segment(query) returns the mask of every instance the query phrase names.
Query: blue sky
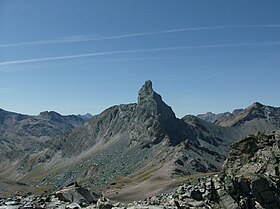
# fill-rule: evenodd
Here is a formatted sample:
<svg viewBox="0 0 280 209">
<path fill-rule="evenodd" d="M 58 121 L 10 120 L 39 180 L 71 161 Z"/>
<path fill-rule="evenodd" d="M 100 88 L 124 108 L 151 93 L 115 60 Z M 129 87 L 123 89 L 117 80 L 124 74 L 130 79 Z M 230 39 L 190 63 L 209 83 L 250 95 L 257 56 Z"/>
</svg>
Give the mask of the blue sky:
<svg viewBox="0 0 280 209">
<path fill-rule="evenodd" d="M 91 113 L 96 114 L 115 104 L 136 102 L 138 91 L 146 79 L 152 80 L 154 88 L 173 109 L 178 117 L 210 111 L 217 113 L 245 107 L 256 101 L 269 105 L 280 106 L 280 81 L 280 1 L 238 0 L 227 1 L 207 0 L 117 0 L 59 0 L 40 1 L 36 0 L 0 0 L 0 108 L 12 111 L 35 115 L 44 110 L 53 110 L 63 114 Z"/>
</svg>

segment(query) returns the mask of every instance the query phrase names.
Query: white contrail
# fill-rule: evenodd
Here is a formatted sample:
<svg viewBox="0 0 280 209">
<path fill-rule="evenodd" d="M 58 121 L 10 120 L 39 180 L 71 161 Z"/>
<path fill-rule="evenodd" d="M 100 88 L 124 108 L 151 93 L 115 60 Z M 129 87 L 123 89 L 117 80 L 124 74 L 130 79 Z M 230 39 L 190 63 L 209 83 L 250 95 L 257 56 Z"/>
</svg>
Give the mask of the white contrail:
<svg viewBox="0 0 280 209">
<path fill-rule="evenodd" d="M 110 55 L 127 54 L 133 53 L 150 52 L 168 51 L 177 50 L 192 49 L 213 48 L 235 47 L 242 46 L 255 46 L 276 45 L 280 45 L 280 41 L 275 41 L 277 42 L 269 42 L 249 43 L 245 43 L 221 44 L 207 45 L 189 46 L 175 47 L 153 48 L 148 49 L 126 50 L 112 51 L 106 52 L 102 52 L 90 53 L 71 55 L 62 56 L 50 57 L 36 58 L 30 59 L 18 60 L 4 61 L 0 62 L 0 66 L 29 63 L 38 62 L 59 60 L 72 59 L 91 57 L 98 56 Z"/>
<path fill-rule="evenodd" d="M 50 40 L 43 40 L 24 42 L 9 43 L 5 44 L 0 44 L 0 48 L 16 47 L 23 46 L 45 45 L 46 44 L 61 44 L 65 43 L 86 42 L 90 41 L 107 40 L 122 39 L 129 38 L 145 36 L 161 34 L 173 33 L 180 32 L 201 31 L 202 30 L 218 30 L 225 29 L 246 28 L 280 28 L 280 25 L 276 24 L 270 24 L 266 25 L 231 25 L 219 26 L 199 27 L 183 28 L 167 30 L 157 31 L 139 33 L 125 34 L 120 35 L 103 37 L 87 36 L 70 36 L 58 39 Z"/>
</svg>

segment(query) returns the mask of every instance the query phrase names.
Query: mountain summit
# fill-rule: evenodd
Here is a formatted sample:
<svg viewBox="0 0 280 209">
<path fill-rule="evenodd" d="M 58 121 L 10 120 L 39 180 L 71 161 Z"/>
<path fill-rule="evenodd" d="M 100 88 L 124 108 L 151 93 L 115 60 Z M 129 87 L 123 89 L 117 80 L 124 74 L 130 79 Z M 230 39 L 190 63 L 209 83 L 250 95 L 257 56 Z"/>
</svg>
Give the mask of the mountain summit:
<svg viewBox="0 0 280 209">
<path fill-rule="evenodd" d="M 279 123 L 280 113 L 280 108 L 278 107 L 273 107 L 264 105 L 258 102 L 253 103 L 253 104 L 241 111 L 236 114 L 216 121 L 215 124 L 220 126 L 229 127 L 235 127 L 247 125 L 253 126 L 257 126 L 257 129 L 262 131 L 267 130 L 267 126 L 272 128 L 269 130 L 278 129 L 280 126 L 280 121 Z M 259 124 L 261 120 L 262 127 L 261 130 Z"/>
<path fill-rule="evenodd" d="M 153 98 L 155 94 L 157 95 L 154 91 L 152 87 L 152 82 L 151 80 L 147 80 L 139 91 L 138 96 L 138 104 L 145 101 L 148 98 Z"/>
<path fill-rule="evenodd" d="M 144 83 L 138 94 L 138 101 L 135 112 L 134 116 L 129 133 L 131 145 L 139 143 L 146 146 L 150 146 L 158 143 L 164 141 L 171 144 L 177 144 L 189 138 L 194 139 L 194 137 L 190 130 L 184 122 L 176 118 L 175 114 L 170 106 L 169 106 L 163 101 L 161 96 L 154 91 L 152 87 L 152 82 L 149 80 Z"/>
</svg>

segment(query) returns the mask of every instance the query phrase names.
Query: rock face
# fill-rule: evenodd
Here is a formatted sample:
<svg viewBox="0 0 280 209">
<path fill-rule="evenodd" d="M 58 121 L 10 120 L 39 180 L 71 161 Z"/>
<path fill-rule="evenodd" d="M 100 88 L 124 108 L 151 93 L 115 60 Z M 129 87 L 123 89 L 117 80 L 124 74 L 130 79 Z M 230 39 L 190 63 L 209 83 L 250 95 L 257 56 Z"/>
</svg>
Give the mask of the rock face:
<svg viewBox="0 0 280 209">
<path fill-rule="evenodd" d="M 131 145 L 139 143 L 145 146 L 151 146 L 152 144 L 156 144 L 163 141 L 175 145 L 187 139 L 195 140 L 195 137 L 190 128 L 182 121 L 176 118 L 175 114 L 169 106 L 163 102 L 161 96 L 155 92 L 152 87 L 152 83 L 150 80 L 145 82 L 145 83 L 140 90 L 138 96 L 138 101 L 134 115 L 129 132 L 130 143 Z"/>
<path fill-rule="evenodd" d="M 239 196 L 246 196 L 251 200 L 250 204 L 255 206 L 258 202 L 263 208 L 280 208 L 280 183 L 279 178 L 280 154 L 280 134 L 273 132 L 275 133 L 267 134 L 259 133 L 256 135 L 249 136 L 232 146 L 229 157 L 226 161 L 224 167 L 225 176 L 231 179 L 233 188 L 239 193 Z"/>
<path fill-rule="evenodd" d="M 182 119 L 185 123 L 189 124 L 191 128 L 197 137 L 198 138 L 203 141 L 207 142 L 207 143 L 217 147 L 222 144 L 225 143 L 230 143 L 228 142 L 232 137 L 233 139 L 233 130 L 229 128 L 221 127 L 192 115 L 187 115 L 182 118 Z"/>
<path fill-rule="evenodd" d="M 258 174 L 270 176 L 278 176 L 279 174 L 280 152 L 280 140 L 279 135 L 274 133 L 268 134 L 264 134 L 260 132 L 255 135 L 251 135 L 238 142 L 233 144 L 229 153 L 229 157 L 225 162 L 224 169 L 227 175 L 232 177 L 235 176 L 240 176 L 252 174 Z"/>
<path fill-rule="evenodd" d="M 63 156 L 68 157 L 77 155 L 86 150 L 89 149 L 98 144 L 103 145 L 110 141 L 118 140 L 120 138 L 126 140 L 127 136 L 127 131 L 131 122 L 136 106 L 135 104 L 128 104 L 126 105 L 116 105 L 109 108 L 93 118 L 86 124 L 63 138 L 58 139 L 56 142 L 56 147 L 58 144 L 61 148 Z"/>
</svg>

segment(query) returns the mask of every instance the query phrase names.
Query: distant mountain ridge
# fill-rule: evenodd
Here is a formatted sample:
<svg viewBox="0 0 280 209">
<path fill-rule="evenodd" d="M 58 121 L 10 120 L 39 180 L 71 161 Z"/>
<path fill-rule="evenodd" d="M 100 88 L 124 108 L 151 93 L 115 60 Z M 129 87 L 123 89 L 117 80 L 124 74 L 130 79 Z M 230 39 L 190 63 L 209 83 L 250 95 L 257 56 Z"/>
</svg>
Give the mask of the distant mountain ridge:
<svg viewBox="0 0 280 209">
<path fill-rule="evenodd" d="M 213 123 L 219 119 L 222 118 L 228 117 L 232 114 L 230 112 L 220 113 L 216 114 L 211 112 L 208 112 L 204 114 L 199 114 L 195 116 L 206 121 Z"/>
<path fill-rule="evenodd" d="M 15 113 L 7 111 L 0 109 L 0 152 L 1 160 L 12 158 L 16 159 L 23 155 L 30 154 L 36 152 L 41 149 L 44 142 L 56 137 L 70 132 L 74 129 L 82 125 L 86 121 L 80 117 L 73 115 L 63 116 L 53 111 L 49 111 L 42 112 L 36 116 L 32 116 Z"/>
<path fill-rule="evenodd" d="M 11 131 L 16 134 L 20 135 L 24 135 L 28 137 L 36 137 L 37 141 L 41 137 L 45 137 L 50 138 L 58 135 L 63 134 L 83 124 L 85 121 L 83 118 L 75 115 L 69 115 L 63 116 L 56 112 L 52 111 L 45 111 L 36 116 L 32 116 L 6 111 L 0 108 L 0 133 L 5 134 L 5 132 Z"/>
<path fill-rule="evenodd" d="M 59 187 L 74 181 L 82 182 L 82 184 L 99 186 L 117 183 L 119 179 L 134 178 L 143 181 L 160 178 L 167 178 L 209 172 L 215 172 L 220 170 L 229 150 L 229 146 L 234 142 L 249 134 L 259 131 L 269 131 L 275 129 L 280 129 L 279 108 L 270 107 L 256 103 L 245 109 L 239 109 L 215 118 L 208 121 L 192 115 L 187 115 L 181 119 L 177 118 L 172 110 L 153 89 L 151 81 L 146 81 L 139 91 L 137 103 L 116 105 L 109 108 L 85 121 L 82 116 L 62 116 L 55 112 L 43 112 L 36 116 L 28 116 L 4 111 L 0 114 L 1 148 L 2 164 L 0 161 L 0 177 L 8 177 L 13 180 L 19 180 L 38 185 L 52 185 Z"/>
<path fill-rule="evenodd" d="M 216 121 L 224 119 L 237 114 L 241 112 L 242 111 L 244 110 L 242 109 L 234 109 L 232 113 L 228 112 L 220 113 L 216 114 L 211 112 L 208 112 L 204 114 L 201 114 L 195 115 L 199 118 L 212 123 L 216 122 Z"/>
<path fill-rule="evenodd" d="M 228 112 L 215 114 L 210 112 L 208 112 L 204 114 L 198 114 L 197 117 L 204 120 L 223 127 L 229 127 L 238 126 L 243 124 L 249 121 L 252 121 L 256 119 L 261 120 L 266 122 L 268 126 L 272 126 L 276 129 L 279 127 L 280 107 L 276 107 L 268 106 L 262 104 L 258 102 L 256 102 L 244 109 L 235 109 L 232 113 Z"/>
<path fill-rule="evenodd" d="M 83 115 L 79 114 L 77 116 L 82 118 L 87 121 L 88 120 L 89 120 L 93 117 L 95 117 L 89 113 L 87 113 Z"/>
<path fill-rule="evenodd" d="M 254 103 L 248 107 L 241 111 L 236 114 L 226 118 L 221 118 L 214 123 L 220 126 L 237 126 L 246 123 L 247 121 L 251 121 L 255 119 L 262 120 L 266 120 L 267 123 L 276 127 L 280 126 L 279 122 L 280 114 L 280 108 L 268 106 L 266 106 L 260 103 L 256 102 L 257 103 Z"/>
</svg>

